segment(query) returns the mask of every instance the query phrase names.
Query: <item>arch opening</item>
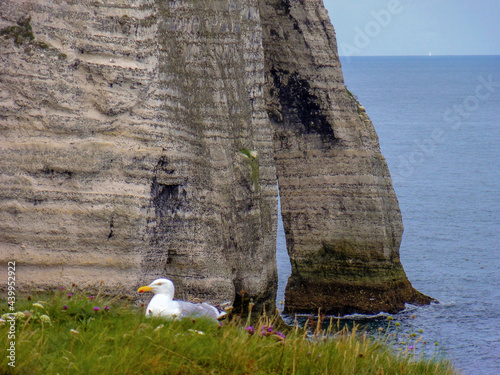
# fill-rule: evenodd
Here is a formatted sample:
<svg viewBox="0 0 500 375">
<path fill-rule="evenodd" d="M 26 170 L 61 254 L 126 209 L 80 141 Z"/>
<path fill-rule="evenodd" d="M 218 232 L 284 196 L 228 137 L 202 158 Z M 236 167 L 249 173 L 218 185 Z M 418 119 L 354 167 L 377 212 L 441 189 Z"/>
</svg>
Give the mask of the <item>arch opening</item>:
<svg viewBox="0 0 500 375">
<path fill-rule="evenodd" d="M 281 210 L 281 205 L 279 191 L 278 187 L 278 218 L 276 250 L 276 258 L 278 274 L 278 286 L 276 298 L 276 305 L 280 312 L 282 312 L 284 308 L 285 295 L 285 290 L 289 277 L 291 274 L 291 264 L 286 245 L 286 240 L 282 217 Z"/>
</svg>

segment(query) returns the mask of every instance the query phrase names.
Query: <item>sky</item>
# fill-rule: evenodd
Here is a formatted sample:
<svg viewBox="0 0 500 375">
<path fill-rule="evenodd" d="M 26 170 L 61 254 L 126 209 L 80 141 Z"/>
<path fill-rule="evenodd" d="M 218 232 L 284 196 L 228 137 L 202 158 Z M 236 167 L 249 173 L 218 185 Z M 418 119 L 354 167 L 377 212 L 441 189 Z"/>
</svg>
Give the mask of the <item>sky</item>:
<svg viewBox="0 0 500 375">
<path fill-rule="evenodd" d="M 500 0 L 331 0 L 323 0 L 336 31 L 340 56 L 409 55 L 500 55 Z"/>
</svg>

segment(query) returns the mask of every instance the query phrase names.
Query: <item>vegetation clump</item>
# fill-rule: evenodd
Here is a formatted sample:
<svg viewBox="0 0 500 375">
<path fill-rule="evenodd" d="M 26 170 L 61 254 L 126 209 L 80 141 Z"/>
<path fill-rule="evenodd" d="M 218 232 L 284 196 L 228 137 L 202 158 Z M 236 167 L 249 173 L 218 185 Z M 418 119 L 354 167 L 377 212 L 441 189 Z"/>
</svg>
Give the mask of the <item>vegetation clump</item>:
<svg viewBox="0 0 500 375">
<path fill-rule="evenodd" d="M 328 330 L 315 329 L 313 333 L 306 329 L 291 326 L 286 332 L 277 330 L 272 318 L 264 316 L 254 322 L 236 317 L 219 324 L 205 319 L 166 320 L 159 318 L 146 318 L 142 307 L 135 306 L 128 300 L 84 293 L 73 288 L 61 288 L 53 293 L 20 297 L 16 300 L 16 312 L 7 312 L 7 306 L 3 307 L 3 322 L 0 326 L 0 335 L 5 338 L 10 325 L 5 322 L 15 317 L 15 344 L 16 354 L 15 367 L 9 366 L 6 360 L 0 361 L 0 374 L 16 373 L 73 374 L 456 374 L 449 362 L 419 357 L 410 349 L 398 353 L 378 339 L 358 333 L 356 329 L 334 332 L 332 324 Z M 11 340 L 0 340 L 0 350 L 7 353 Z"/>
<path fill-rule="evenodd" d="M 35 46 L 37 46 L 43 49 L 47 49 L 51 47 L 46 43 L 42 41 L 36 40 L 33 31 L 32 27 L 30 23 L 31 19 L 28 15 L 20 18 L 17 22 L 17 25 L 9 26 L 0 30 L 0 35 L 7 39 L 12 38 L 17 46 L 29 43 Z"/>
<path fill-rule="evenodd" d="M 364 112 L 363 108 L 360 103 L 357 96 L 355 95 L 345 86 L 345 89 L 348 96 L 355 101 L 357 112 L 360 116 Z"/>
<path fill-rule="evenodd" d="M 251 179 L 254 184 L 255 188 L 258 189 L 259 179 L 259 166 L 258 153 L 255 151 L 251 151 L 247 149 L 242 148 L 241 150 L 240 148 L 240 153 L 247 159 L 250 164 L 251 170 Z"/>
<path fill-rule="evenodd" d="M 17 21 L 17 25 L 7 27 L 1 30 L 0 31 L 0 35 L 6 38 L 13 38 L 16 45 L 20 45 L 29 42 L 33 41 L 35 39 L 30 22 L 30 17 L 22 17 Z"/>
</svg>

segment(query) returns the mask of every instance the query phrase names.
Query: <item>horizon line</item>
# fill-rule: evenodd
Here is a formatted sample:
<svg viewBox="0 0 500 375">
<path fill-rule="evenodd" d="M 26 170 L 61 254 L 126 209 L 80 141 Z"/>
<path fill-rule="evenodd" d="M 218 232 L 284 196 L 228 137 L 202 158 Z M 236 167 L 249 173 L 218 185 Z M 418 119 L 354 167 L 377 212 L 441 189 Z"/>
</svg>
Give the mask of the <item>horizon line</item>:
<svg viewBox="0 0 500 375">
<path fill-rule="evenodd" d="M 500 54 L 444 54 L 434 54 L 430 55 L 426 54 L 421 54 L 417 55 L 339 55 L 339 58 L 343 58 L 364 57 L 430 57 L 428 58 L 437 57 L 475 57 L 473 56 L 480 57 L 487 57 L 500 56 Z"/>
</svg>

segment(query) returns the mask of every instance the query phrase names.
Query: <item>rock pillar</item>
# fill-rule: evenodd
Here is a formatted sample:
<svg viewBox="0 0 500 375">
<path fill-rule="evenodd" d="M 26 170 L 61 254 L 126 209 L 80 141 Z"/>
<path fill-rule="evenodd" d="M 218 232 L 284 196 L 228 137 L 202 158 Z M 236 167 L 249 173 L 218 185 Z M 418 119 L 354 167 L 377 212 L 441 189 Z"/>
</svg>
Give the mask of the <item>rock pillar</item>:
<svg viewBox="0 0 500 375">
<path fill-rule="evenodd" d="M 285 294 L 285 312 L 314 312 L 320 308 L 323 313 L 342 314 L 357 312 L 397 311 L 404 307 L 405 302 L 427 302 L 427 298 L 414 290 L 407 278 L 399 259 L 399 250 L 403 229 L 401 214 L 386 162 L 380 151 L 377 134 L 366 113 L 344 84 L 334 31 L 321 0 L 260 0 L 260 8 L 263 28 L 268 110 L 271 121 L 275 129 L 274 146 L 285 234 L 292 267 Z"/>
</svg>

